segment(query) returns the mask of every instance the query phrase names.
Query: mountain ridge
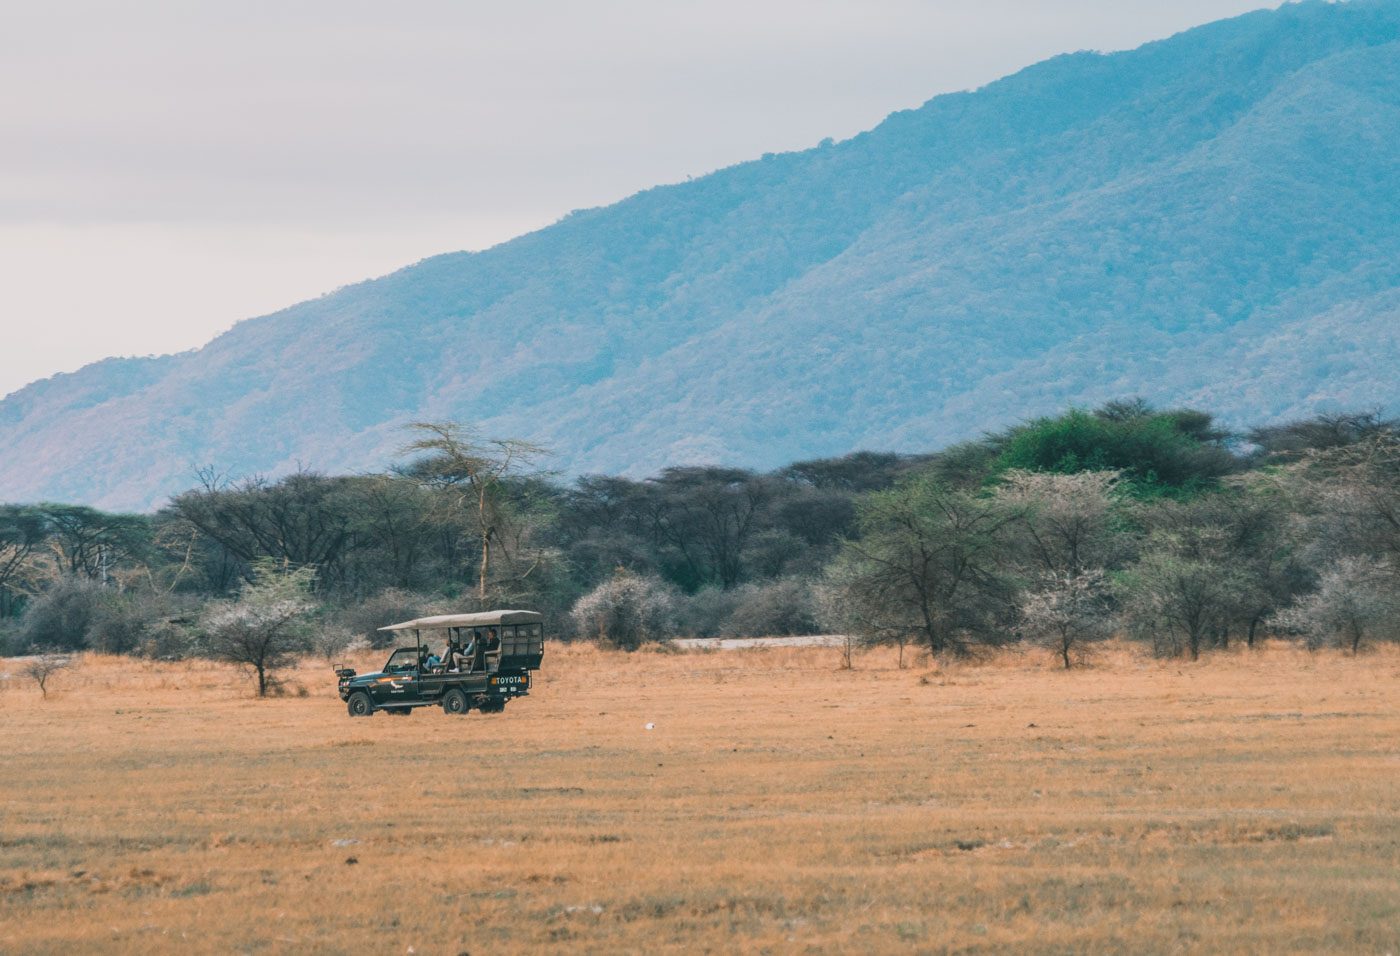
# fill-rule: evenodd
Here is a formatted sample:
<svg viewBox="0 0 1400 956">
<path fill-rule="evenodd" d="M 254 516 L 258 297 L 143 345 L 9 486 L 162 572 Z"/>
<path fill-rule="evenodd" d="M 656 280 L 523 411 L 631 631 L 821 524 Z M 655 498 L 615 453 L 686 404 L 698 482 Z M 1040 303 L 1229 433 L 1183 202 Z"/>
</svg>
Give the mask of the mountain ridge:
<svg viewBox="0 0 1400 956">
<path fill-rule="evenodd" d="M 1386 78 L 1400 75 L 1400 3 L 1354 0 L 1345 4 L 1300 3 L 1208 25 L 1122 54 L 1063 54 L 973 91 L 939 96 L 848 140 L 763 158 L 568 215 L 555 224 L 481 252 L 449 253 L 237 325 L 198 350 L 154 358 L 112 359 L 35 383 L 0 400 L 0 498 L 64 498 L 115 507 L 148 507 L 190 483 L 201 464 L 237 473 L 279 473 L 299 465 L 349 471 L 383 467 L 403 441 L 402 425 L 416 418 L 458 418 L 556 447 L 563 471 L 646 473 L 666 464 L 716 460 L 761 466 L 870 446 L 925 449 L 1054 408 L 1132 393 L 1167 402 L 1205 401 L 1240 419 L 1270 420 L 1328 405 L 1400 405 L 1400 386 L 1368 377 L 1400 354 L 1394 340 L 1400 266 L 1400 98 Z"/>
</svg>

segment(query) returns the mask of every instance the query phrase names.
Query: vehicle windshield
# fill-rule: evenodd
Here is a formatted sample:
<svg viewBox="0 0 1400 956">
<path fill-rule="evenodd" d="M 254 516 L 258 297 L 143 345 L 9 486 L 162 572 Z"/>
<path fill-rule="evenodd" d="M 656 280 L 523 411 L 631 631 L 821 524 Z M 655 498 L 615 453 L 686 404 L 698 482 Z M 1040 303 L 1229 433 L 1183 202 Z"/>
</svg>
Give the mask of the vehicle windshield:
<svg viewBox="0 0 1400 956">
<path fill-rule="evenodd" d="M 385 673 L 410 673 L 416 668 L 418 656 L 416 648 L 400 648 L 393 653 L 386 664 L 384 669 Z"/>
</svg>

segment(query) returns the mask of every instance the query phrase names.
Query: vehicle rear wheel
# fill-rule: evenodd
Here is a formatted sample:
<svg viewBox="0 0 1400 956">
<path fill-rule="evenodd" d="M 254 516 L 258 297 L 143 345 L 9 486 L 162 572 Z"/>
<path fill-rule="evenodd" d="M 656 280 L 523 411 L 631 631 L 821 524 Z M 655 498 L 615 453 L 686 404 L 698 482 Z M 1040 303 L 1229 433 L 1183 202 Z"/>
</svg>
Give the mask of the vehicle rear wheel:
<svg viewBox="0 0 1400 956">
<path fill-rule="evenodd" d="M 465 694 L 459 689 L 452 689 L 445 694 L 442 699 L 442 707 L 445 713 L 453 715 L 465 715 L 470 708 Z"/>
<path fill-rule="evenodd" d="M 371 716 L 374 712 L 373 704 L 368 694 L 361 692 L 355 692 L 348 697 L 347 706 L 348 712 L 351 717 L 364 717 Z"/>
<path fill-rule="evenodd" d="M 480 708 L 483 713 L 499 713 L 504 711 L 506 701 L 503 699 L 488 699 L 482 703 Z"/>
</svg>

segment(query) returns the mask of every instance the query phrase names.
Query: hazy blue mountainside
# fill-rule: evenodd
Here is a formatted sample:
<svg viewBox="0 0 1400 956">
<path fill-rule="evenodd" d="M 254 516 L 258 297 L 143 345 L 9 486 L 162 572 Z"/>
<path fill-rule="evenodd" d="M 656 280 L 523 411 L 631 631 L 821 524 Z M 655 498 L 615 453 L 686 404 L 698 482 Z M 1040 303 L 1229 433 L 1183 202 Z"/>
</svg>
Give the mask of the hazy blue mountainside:
<svg viewBox="0 0 1400 956">
<path fill-rule="evenodd" d="M 482 253 L 447 255 L 238 326 L 198 351 L 156 359 L 110 360 L 31 385 L 0 403 L 0 499 L 57 498 L 117 507 L 146 506 L 189 484 L 202 463 L 235 473 L 375 469 L 392 459 L 408 420 L 457 418 L 554 447 L 562 471 L 648 473 L 665 464 L 713 460 L 762 466 L 869 446 L 924 450 L 1038 413 L 1125 395 L 1217 408 L 1240 422 L 1260 422 L 1329 407 L 1400 406 L 1400 401 L 1400 0 L 1357 0 L 1344 4 L 1306 3 L 1210 25 L 1128 53 L 1063 55 L 972 93 L 941 96 L 848 141 L 755 161 L 595 209 Z"/>
</svg>

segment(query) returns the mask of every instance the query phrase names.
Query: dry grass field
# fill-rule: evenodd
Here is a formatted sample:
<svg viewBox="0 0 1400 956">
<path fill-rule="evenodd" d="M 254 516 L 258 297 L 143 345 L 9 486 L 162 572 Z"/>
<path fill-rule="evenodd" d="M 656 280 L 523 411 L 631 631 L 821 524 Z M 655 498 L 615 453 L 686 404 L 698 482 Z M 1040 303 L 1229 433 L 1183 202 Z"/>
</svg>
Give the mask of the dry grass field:
<svg viewBox="0 0 1400 956">
<path fill-rule="evenodd" d="M 815 648 L 626 655 L 552 645 L 534 695 L 496 715 L 347 718 L 327 666 L 310 663 L 294 676 L 310 694 L 257 702 L 235 672 L 209 663 L 157 664 L 97 658 L 55 678 L 48 701 L 19 673 L 1 684 L 0 952 L 585 952 L 1400 952 L 1400 655 L 1388 649 L 1354 658 L 1274 647 L 1189 664 L 1149 660 L 1128 647 L 1106 650 L 1093 668 L 1063 674 L 1041 656 L 1010 655 L 976 664 L 896 670 L 892 656 L 864 654 L 853 672 L 837 671 L 838 650 Z"/>
</svg>

